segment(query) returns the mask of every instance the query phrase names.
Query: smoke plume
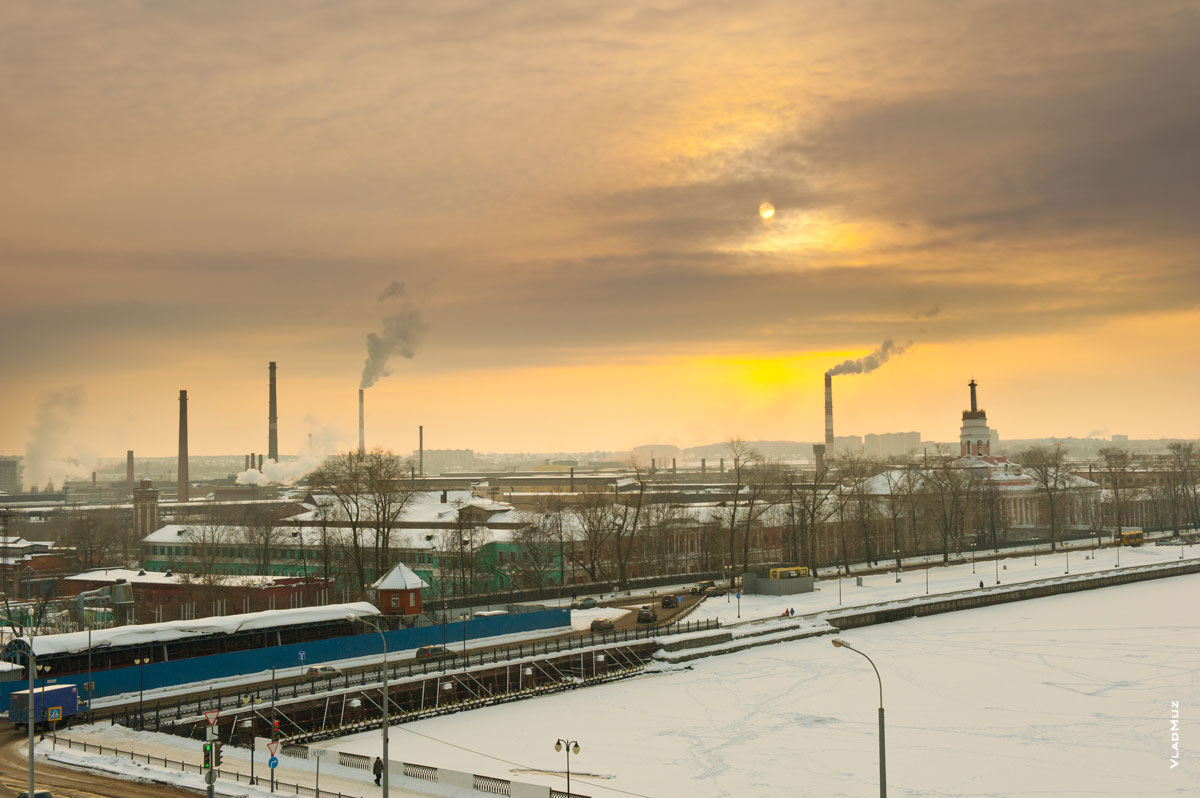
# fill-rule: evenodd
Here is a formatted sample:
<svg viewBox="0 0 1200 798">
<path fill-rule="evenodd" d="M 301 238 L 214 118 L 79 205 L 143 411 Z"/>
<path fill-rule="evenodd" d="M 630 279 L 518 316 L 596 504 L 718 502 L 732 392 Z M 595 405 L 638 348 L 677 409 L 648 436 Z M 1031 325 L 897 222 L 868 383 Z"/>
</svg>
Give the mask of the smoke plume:
<svg viewBox="0 0 1200 798">
<path fill-rule="evenodd" d="M 894 344 L 893 339 L 886 339 L 874 352 L 861 358 L 848 360 L 845 361 L 826 372 L 829 377 L 844 374 L 859 374 L 866 373 L 876 370 L 894 356 L 898 356 L 904 352 L 911 346 L 911 342 L 899 345 Z"/>
<path fill-rule="evenodd" d="M 70 463 L 63 460 L 68 441 L 70 429 L 82 410 L 86 400 L 85 389 L 81 386 L 72 386 L 63 389 L 47 391 L 41 395 L 35 425 L 31 431 L 31 438 L 27 446 L 24 463 L 24 480 L 27 485 L 42 487 L 48 482 L 61 483 L 68 476 L 77 476 L 88 467 L 78 462 Z"/>
<path fill-rule="evenodd" d="M 383 319 L 381 332 L 367 334 L 367 355 L 359 387 L 365 389 L 371 387 L 381 378 L 389 375 L 388 362 L 394 354 L 409 359 L 414 357 L 429 328 L 422 315 L 408 300 L 404 284 L 393 280 L 378 297 L 379 301 L 395 300 L 401 303 L 397 310 Z"/>
<path fill-rule="evenodd" d="M 310 415 L 306 415 L 302 422 L 309 430 L 312 437 L 312 447 L 307 446 L 294 458 L 286 458 L 276 462 L 265 460 L 261 471 L 255 468 L 240 472 L 236 476 L 235 483 L 239 485 L 292 485 L 316 469 L 329 455 L 337 452 L 340 435 L 336 429 L 319 421 Z"/>
</svg>

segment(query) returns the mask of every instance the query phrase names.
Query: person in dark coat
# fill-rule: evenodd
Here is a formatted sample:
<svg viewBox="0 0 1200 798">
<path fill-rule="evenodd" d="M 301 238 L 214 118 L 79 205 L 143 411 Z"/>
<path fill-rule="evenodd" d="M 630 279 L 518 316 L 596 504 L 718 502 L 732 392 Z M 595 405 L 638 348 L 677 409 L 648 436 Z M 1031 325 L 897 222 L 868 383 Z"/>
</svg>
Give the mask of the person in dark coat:
<svg viewBox="0 0 1200 798">
<path fill-rule="evenodd" d="M 373 765 L 373 773 L 375 777 L 375 785 L 381 785 L 381 779 L 384 769 L 384 765 L 381 758 L 377 757 Z"/>
<path fill-rule="evenodd" d="M 979 584 L 979 588 L 982 589 L 984 588 L 984 584 L 982 580 L 981 580 Z"/>
</svg>

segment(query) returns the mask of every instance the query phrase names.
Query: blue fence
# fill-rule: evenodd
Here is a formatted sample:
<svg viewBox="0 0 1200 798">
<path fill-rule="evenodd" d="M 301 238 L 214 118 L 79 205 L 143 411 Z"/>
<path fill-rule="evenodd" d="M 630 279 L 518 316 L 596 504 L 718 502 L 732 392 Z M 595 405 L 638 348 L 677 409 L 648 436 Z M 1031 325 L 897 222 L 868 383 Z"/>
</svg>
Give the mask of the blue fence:
<svg viewBox="0 0 1200 798">
<path fill-rule="evenodd" d="M 301 669 L 315 664 L 356 657 L 381 655 L 381 643 L 378 632 L 368 634 L 336 638 L 180 660 L 175 662 L 163 662 L 92 673 L 95 699 L 121 694 L 274 670 L 281 675 L 297 675 Z M 566 609 L 550 609 L 541 611 L 511 615 L 489 616 L 439 625 L 385 632 L 389 653 L 409 651 L 425 645 L 455 644 L 478 639 L 566 626 L 570 626 L 570 611 Z M 82 687 L 88 679 L 87 673 L 37 680 L 38 687 L 48 684 L 77 684 L 81 700 L 87 700 L 87 691 Z M 10 693 L 28 688 L 27 680 L 0 682 L 0 710 L 8 712 Z"/>
</svg>

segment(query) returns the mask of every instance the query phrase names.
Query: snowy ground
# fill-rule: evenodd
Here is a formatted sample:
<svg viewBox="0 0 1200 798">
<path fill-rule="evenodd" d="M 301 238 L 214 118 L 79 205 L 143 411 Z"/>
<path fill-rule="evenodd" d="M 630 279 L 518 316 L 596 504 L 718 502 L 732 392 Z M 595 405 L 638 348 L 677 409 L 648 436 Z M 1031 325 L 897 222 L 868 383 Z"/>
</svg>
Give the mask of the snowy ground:
<svg viewBox="0 0 1200 798">
<path fill-rule="evenodd" d="M 623 616 L 630 614 L 633 610 L 617 607 L 599 607 L 589 610 L 571 610 L 571 617 L 572 628 L 577 631 L 589 629 L 592 621 L 601 618 L 611 619 L 615 622 Z"/>
<path fill-rule="evenodd" d="M 1001 586 L 1063 576 L 1068 569 L 1072 575 L 1115 570 L 1117 550 L 1112 547 L 1094 551 L 1085 550 L 1005 558 L 998 560 L 979 560 L 973 568 L 970 562 L 946 566 L 914 567 L 900 572 L 901 581 L 897 584 L 895 571 L 842 578 L 839 583 L 838 578 L 821 578 L 814 593 L 778 597 L 743 594 L 740 603 L 740 620 L 779 616 L 784 609 L 793 608 L 797 615 L 925 595 L 927 573 L 929 594 L 978 589 L 981 580 L 986 588 L 995 587 L 998 573 Z M 1180 562 L 1180 546 L 1163 547 L 1150 545 L 1119 550 L 1121 569 L 1161 563 Z M 720 619 L 723 624 L 738 622 L 738 600 L 732 595 L 707 599 L 689 616 L 688 620 Z M 1200 560 L 1200 546 L 1187 546 L 1182 550 L 1186 560 Z M 856 586 L 860 577 L 864 585 Z"/>
<path fill-rule="evenodd" d="M 1200 731 L 1192 717 L 1200 699 L 1200 576 L 1185 576 L 886 624 L 844 633 L 845 639 L 873 657 L 882 674 L 887 715 L 888 783 L 892 796 L 1155 796 L 1200 794 L 1194 742 Z M 566 760 L 552 749 L 556 738 L 578 739 L 582 751 L 571 759 L 572 790 L 597 798 L 624 793 L 645 796 L 870 795 L 878 788 L 877 685 L 869 664 L 853 652 L 832 647 L 825 636 L 693 662 L 693 669 L 649 674 L 632 680 L 393 727 L 391 758 L 563 787 L 563 779 L 524 770 L 561 772 Z M 380 749 L 377 731 L 322 743 L 330 748 L 375 756 Z M 1171 769 L 1171 701 L 1183 707 L 1181 765 Z M 1144 549 L 1139 565 L 1168 549 Z"/>
</svg>

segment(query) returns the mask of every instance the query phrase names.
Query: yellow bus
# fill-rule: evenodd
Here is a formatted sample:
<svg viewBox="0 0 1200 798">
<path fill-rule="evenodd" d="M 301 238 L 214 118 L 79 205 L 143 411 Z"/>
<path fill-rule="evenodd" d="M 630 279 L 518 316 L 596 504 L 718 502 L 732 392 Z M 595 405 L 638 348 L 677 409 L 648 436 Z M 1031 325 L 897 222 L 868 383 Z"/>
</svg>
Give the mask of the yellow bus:
<svg viewBox="0 0 1200 798">
<path fill-rule="evenodd" d="M 1142 530 L 1138 529 L 1132 530 L 1122 530 L 1119 535 L 1114 535 L 1114 543 L 1118 545 L 1133 546 L 1141 546 L 1144 542 L 1144 534 Z"/>
<path fill-rule="evenodd" d="M 808 576 L 809 574 L 807 567 L 801 566 L 789 566 L 787 567 L 773 568 L 769 570 L 769 579 L 779 579 L 801 577 Z"/>
</svg>

